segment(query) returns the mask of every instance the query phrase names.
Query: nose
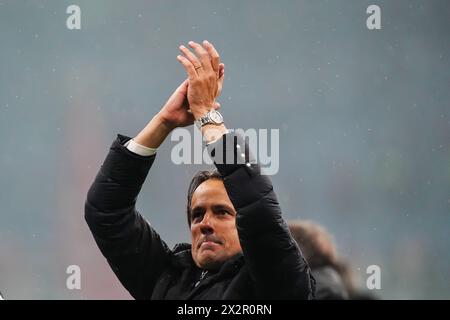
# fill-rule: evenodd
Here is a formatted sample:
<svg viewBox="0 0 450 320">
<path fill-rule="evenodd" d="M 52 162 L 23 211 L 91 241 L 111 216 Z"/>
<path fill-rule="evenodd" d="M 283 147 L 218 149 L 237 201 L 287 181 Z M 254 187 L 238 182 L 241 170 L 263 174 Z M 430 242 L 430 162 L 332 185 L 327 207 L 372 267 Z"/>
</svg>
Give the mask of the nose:
<svg viewBox="0 0 450 320">
<path fill-rule="evenodd" d="M 202 220 L 200 224 L 200 230 L 202 234 L 206 235 L 214 233 L 214 230 L 211 219 L 211 215 L 210 212 L 206 212 L 204 215 Z"/>
</svg>

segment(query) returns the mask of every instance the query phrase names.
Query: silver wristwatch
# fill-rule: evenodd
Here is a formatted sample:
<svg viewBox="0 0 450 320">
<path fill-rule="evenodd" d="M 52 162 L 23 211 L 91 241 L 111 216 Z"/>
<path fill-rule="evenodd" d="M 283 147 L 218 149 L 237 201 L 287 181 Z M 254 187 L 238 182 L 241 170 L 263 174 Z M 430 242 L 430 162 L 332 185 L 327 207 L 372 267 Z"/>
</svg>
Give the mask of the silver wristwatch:
<svg viewBox="0 0 450 320">
<path fill-rule="evenodd" d="M 197 128 L 201 129 L 204 125 L 209 124 L 219 125 L 223 123 L 223 118 L 221 114 L 213 108 L 212 110 L 194 122 L 197 127 Z"/>
</svg>

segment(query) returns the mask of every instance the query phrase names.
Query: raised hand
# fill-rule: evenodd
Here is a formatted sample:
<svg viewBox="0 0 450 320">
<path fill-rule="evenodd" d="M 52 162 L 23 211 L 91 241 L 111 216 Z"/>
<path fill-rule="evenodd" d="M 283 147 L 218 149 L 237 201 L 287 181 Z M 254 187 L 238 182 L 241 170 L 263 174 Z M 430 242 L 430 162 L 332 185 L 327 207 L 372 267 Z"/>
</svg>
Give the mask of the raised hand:
<svg viewBox="0 0 450 320">
<path fill-rule="evenodd" d="M 194 119 L 192 114 L 188 112 L 189 106 L 187 96 L 188 81 L 187 79 L 181 83 L 181 84 L 173 93 L 158 114 L 163 122 L 168 128 L 173 129 L 177 127 L 182 127 L 187 126 L 193 123 Z"/>
<path fill-rule="evenodd" d="M 224 75 L 224 65 L 220 63 L 220 57 L 213 45 L 205 40 L 202 45 L 192 41 L 189 42 L 189 46 L 194 50 L 195 54 L 182 45 L 179 48 L 183 55 L 177 56 L 178 61 L 183 65 L 188 75 L 188 80 L 187 97 L 190 109 L 195 119 L 199 118 L 211 110 L 216 107 L 215 102 L 216 97 L 221 93 L 223 85 Z"/>
<path fill-rule="evenodd" d="M 147 125 L 134 139 L 137 143 L 150 148 L 158 148 L 174 128 L 187 126 L 193 124 L 194 120 L 204 115 L 213 108 L 219 110 L 220 104 L 214 100 L 221 94 L 223 86 L 225 68 L 223 63 L 220 63 L 220 58 L 217 52 L 213 46 L 207 42 L 204 42 L 203 47 L 193 42 L 189 44 L 193 47 L 197 55 L 201 56 L 202 64 L 195 64 L 208 72 L 198 71 L 187 58 L 178 55 L 177 59 L 187 68 L 189 77 L 179 85 L 162 108 L 152 119 Z M 205 136 L 206 140 L 210 141 L 224 133 L 226 129 L 223 125 L 218 128 L 208 129 L 208 124 L 202 128 L 202 132 Z M 180 50 L 196 63 L 200 60 L 185 47 L 180 47 Z M 206 136 L 205 130 L 209 130 Z"/>
</svg>

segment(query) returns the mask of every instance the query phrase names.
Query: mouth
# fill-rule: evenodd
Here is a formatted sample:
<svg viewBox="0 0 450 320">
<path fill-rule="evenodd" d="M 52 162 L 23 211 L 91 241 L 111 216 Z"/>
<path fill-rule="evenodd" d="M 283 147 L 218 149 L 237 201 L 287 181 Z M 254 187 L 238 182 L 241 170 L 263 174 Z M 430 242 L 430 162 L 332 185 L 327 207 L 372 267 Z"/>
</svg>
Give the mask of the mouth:
<svg viewBox="0 0 450 320">
<path fill-rule="evenodd" d="M 212 241 L 204 241 L 200 246 L 200 247 L 207 246 L 218 246 L 219 244 L 219 243 Z"/>
<path fill-rule="evenodd" d="M 219 246 L 219 244 L 215 242 L 209 241 L 205 241 L 201 243 L 200 248 L 202 250 L 213 250 Z"/>
<path fill-rule="evenodd" d="M 201 240 L 198 245 L 198 248 L 206 249 L 208 248 L 212 249 L 222 244 L 222 242 L 217 239 L 212 239 L 207 237 Z"/>
</svg>

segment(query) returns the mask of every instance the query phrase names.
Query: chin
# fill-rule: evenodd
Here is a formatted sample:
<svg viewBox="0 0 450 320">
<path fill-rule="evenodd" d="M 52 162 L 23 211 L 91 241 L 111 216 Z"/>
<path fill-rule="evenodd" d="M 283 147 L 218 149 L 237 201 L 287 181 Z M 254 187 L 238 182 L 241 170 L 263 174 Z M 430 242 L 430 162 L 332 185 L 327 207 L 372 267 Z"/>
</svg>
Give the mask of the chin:
<svg viewBox="0 0 450 320">
<path fill-rule="evenodd" d="M 215 254 L 211 252 L 212 253 L 203 253 L 197 263 L 200 268 L 210 270 L 214 270 L 220 268 L 220 267 L 223 263 L 223 259 L 219 259 Z"/>
</svg>

